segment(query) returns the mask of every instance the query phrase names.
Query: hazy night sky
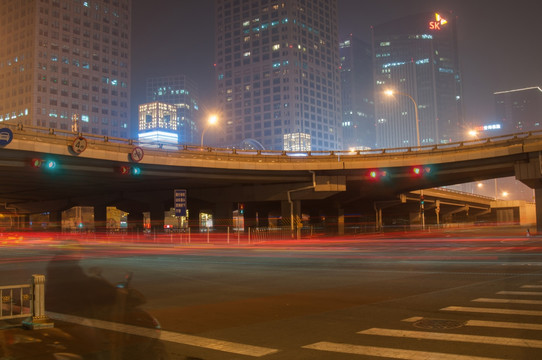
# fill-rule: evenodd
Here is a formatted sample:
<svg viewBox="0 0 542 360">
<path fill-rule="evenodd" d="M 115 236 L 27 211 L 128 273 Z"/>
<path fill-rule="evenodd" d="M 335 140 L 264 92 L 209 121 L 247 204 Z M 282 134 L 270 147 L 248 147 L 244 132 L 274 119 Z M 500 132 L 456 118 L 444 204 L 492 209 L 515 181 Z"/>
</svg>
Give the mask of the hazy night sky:
<svg viewBox="0 0 542 360">
<path fill-rule="evenodd" d="M 491 122 L 494 115 L 493 92 L 533 86 L 542 86 L 542 32 L 539 18 L 542 13 L 542 1 L 536 0 L 339 0 L 339 33 L 341 37 L 350 33 L 366 41 L 370 41 L 370 26 L 386 22 L 405 15 L 442 9 L 451 10 L 458 16 L 458 31 L 460 58 L 462 68 L 465 115 L 466 122 L 476 124 Z M 132 119 L 136 118 L 137 105 L 145 101 L 146 77 L 179 74 L 188 75 L 199 85 L 200 105 L 213 106 L 214 90 L 214 5 L 213 0 L 134 0 L 132 22 Z"/>
</svg>

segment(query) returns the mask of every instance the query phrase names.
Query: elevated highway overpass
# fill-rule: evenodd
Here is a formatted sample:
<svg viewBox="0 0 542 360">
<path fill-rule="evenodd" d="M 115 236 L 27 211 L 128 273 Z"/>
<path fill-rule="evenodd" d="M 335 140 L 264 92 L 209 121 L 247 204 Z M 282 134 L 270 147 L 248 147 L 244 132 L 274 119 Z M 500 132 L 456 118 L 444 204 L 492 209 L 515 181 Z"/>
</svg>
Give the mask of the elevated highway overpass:
<svg viewBox="0 0 542 360">
<path fill-rule="evenodd" d="M 157 214 L 173 205 L 173 189 L 187 189 L 189 207 L 197 209 L 212 208 L 218 216 L 229 214 L 240 203 L 279 203 L 281 214 L 299 214 L 303 203 L 319 209 L 321 214 L 352 208 L 376 208 L 379 203 L 401 199 L 401 195 L 412 191 L 493 178 L 513 176 L 535 190 L 537 204 L 542 204 L 541 171 L 542 132 L 517 133 L 507 136 L 420 147 L 355 151 L 286 152 L 226 149 L 191 146 L 144 145 L 131 140 L 34 127 L 25 127 L 4 123 L 0 127 L 8 130 L 13 134 L 10 141 L 0 146 L 0 210 L 33 213 L 62 210 L 78 205 L 88 205 L 100 208 L 115 206 L 135 214 L 147 211 Z M 31 166 L 36 159 L 44 161 L 52 159 L 57 163 L 54 169 Z M 131 167 L 140 169 L 140 175 L 122 174 Z M 96 217 L 100 219 L 104 217 L 103 212 L 98 210 Z M 537 208 L 538 219 L 542 219 L 542 209 Z M 143 149 L 143 157 L 135 153 L 136 149 Z"/>
</svg>

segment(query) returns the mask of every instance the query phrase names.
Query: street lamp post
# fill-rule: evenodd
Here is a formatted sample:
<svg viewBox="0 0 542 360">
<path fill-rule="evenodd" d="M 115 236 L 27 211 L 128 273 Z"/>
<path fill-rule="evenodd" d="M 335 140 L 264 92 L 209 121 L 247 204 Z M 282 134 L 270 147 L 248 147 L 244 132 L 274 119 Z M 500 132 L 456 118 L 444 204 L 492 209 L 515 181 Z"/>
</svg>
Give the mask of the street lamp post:
<svg viewBox="0 0 542 360">
<path fill-rule="evenodd" d="M 389 96 L 392 96 L 396 94 L 408 97 L 412 102 L 414 106 L 415 114 L 416 131 L 417 141 L 417 146 L 420 147 L 420 140 L 419 121 L 418 110 L 418 106 L 416 102 L 412 96 L 406 93 L 394 91 L 392 90 L 388 90 L 384 92 L 386 93 L 385 94 Z"/>
<path fill-rule="evenodd" d="M 417 147 L 420 148 L 420 136 L 419 125 L 418 106 L 416 102 L 412 96 L 406 93 L 394 91 L 392 90 L 388 90 L 384 92 L 388 96 L 392 96 L 396 94 L 408 97 L 412 102 L 414 106 L 415 114 L 416 133 L 417 143 Z M 421 203 L 420 207 L 421 213 L 421 219 L 422 229 L 425 230 L 425 216 L 424 212 L 423 193 L 423 188 L 420 192 Z"/>
<path fill-rule="evenodd" d="M 218 122 L 218 118 L 216 115 L 212 115 L 208 118 L 207 123 L 202 132 L 201 137 L 201 141 L 200 145 L 203 149 L 203 140 L 205 131 L 211 126 L 217 123 Z"/>
</svg>

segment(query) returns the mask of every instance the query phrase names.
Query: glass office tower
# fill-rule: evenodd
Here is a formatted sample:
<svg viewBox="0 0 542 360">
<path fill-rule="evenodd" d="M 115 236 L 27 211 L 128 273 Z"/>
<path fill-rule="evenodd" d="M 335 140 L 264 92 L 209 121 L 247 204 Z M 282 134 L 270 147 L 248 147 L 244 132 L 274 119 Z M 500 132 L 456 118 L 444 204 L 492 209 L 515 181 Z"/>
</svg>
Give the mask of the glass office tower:
<svg viewBox="0 0 542 360">
<path fill-rule="evenodd" d="M 417 146 L 418 131 L 420 145 L 449 142 L 460 139 L 460 132 L 463 127 L 461 77 L 457 44 L 456 17 L 450 13 L 437 13 L 433 12 L 413 15 L 372 27 L 372 34 L 374 65 L 376 128 L 377 147 L 383 148 Z M 394 91 L 395 95 L 389 96 L 384 93 L 389 90 Z M 416 109 L 419 115 L 416 120 Z"/>
<path fill-rule="evenodd" d="M 370 45 L 358 39 L 351 34 L 340 43 L 342 103 L 342 114 L 343 140 L 345 149 L 354 149 L 375 148 L 375 132 L 373 90 L 372 51 Z"/>
<path fill-rule="evenodd" d="M 323 150 L 342 148 L 340 83 L 337 14 L 337 0 L 217 0 L 215 12 L 216 22 L 216 76 L 219 106 L 223 118 L 221 144 L 227 146 L 234 146 L 246 139 L 255 139 L 267 149 L 288 150 L 290 145 L 305 150 Z"/>
</svg>

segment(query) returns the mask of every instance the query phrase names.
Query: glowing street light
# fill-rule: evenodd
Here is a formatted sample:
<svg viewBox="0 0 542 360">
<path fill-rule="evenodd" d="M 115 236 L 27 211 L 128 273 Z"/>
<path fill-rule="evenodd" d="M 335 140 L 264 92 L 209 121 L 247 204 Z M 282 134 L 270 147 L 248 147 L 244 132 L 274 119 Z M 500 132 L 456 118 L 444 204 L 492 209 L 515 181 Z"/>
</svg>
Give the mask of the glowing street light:
<svg viewBox="0 0 542 360">
<path fill-rule="evenodd" d="M 390 89 L 383 92 L 388 96 L 392 96 L 396 94 L 408 97 L 412 102 L 414 106 L 415 112 L 416 129 L 417 143 L 418 148 L 420 145 L 420 140 L 419 123 L 418 110 L 418 106 L 416 102 L 412 96 L 406 93 L 394 91 Z"/>
<path fill-rule="evenodd" d="M 211 126 L 215 125 L 218 121 L 218 116 L 216 115 L 212 115 L 208 118 L 207 123 L 202 132 L 201 137 L 201 147 L 203 147 L 203 140 L 205 131 Z"/>
<path fill-rule="evenodd" d="M 396 94 L 408 97 L 412 102 L 414 106 L 415 112 L 416 134 L 417 142 L 417 146 L 420 147 L 420 136 L 419 125 L 418 106 L 416 102 L 412 96 L 406 93 L 394 91 L 390 89 L 389 89 L 385 91 L 386 95 L 391 97 L 392 96 Z M 422 229 L 425 229 L 425 218 L 423 202 L 423 190 L 424 189 L 420 190 L 421 208 L 421 217 Z"/>
</svg>

